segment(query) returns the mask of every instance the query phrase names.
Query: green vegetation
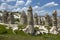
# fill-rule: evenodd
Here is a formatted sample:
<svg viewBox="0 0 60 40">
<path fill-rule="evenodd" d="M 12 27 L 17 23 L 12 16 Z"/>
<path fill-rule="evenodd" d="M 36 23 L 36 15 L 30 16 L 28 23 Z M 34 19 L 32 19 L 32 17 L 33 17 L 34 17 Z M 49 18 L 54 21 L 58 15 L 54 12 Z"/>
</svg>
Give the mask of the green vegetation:
<svg viewBox="0 0 60 40">
<path fill-rule="evenodd" d="M 5 27 L 7 26 L 4 25 L 0 25 L 0 34 L 5 34 L 7 32 Z"/>
<path fill-rule="evenodd" d="M 10 29 L 6 29 L 4 28 L 8 26 L 2 25 L 0 25 L 0 40 L 60 40 L 60 35 L 48 34 L 44 34 L 42 35 L 43 34 L 39 35 L 36 36 L 27 34 L 22 31 L 16 30 L 14 31 L 16 34 L 13 33 L 11 27 Z M 38 30 L 37 26 L 35 29 L 36 30 Z"/>
<path fill-rule="evenodd" d="M 20 22 L 20 20 L 19 19 L 15 19 L 15 21 Z"/>
<path fill-rule="evenodd" d="M 14 34 L 12 30 L 13 29 L 7 29 L 6 32 L 7 30 L 7 34 Z"/>
<path fill-rule="evenodd" d="M 48 29 L 48 33 L 50 33 L 51 26 L 44 26 Z"/>
<path fill-rule="evenodd" d="M 44 21 L 40 22 L 43 24 L 41 25 L 45 25 L 45 22 Z"/>
<path fill-rule="evenodd" d="M 21 29 L 26 28 L 27 25 L 18 25 L 19 29 Z"/>
<path fill-rule="evenodd" d="M 9 34 L 4 35 L 0 35 L 0 40 L 60 40 L 60 35 L 56 35 L 50 34 L 46 35 L 48 34 L 43 35 L 45 34 L 36 36 L 29 35 L 21 31 L 20 30 L 20 34 L 18 35 L 7 35 Z"/>
<path fill-rule="evenodd" d="M 40 29 L 37 27 L 33 28 L 37 31 Z"/>
<path fill-rule="evenodd" d="M 13 34 L 11 27 L 10 29 L 6 29 L 7 26 L 5 25 L 0 25 L 0 34 Z"/>
</svg>

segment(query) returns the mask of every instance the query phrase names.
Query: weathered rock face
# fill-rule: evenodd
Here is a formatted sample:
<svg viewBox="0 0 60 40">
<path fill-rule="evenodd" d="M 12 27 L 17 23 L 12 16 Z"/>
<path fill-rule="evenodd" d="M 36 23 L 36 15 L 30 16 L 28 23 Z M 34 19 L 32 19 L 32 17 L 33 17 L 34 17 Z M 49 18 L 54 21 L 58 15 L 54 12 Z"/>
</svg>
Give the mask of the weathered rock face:
<svg viewBox="0 0 60 40">
<path fill-rule="evenodd" d="M 34 32 L 34 27 L 33 22 L 34 24 L 33 19 L 33 17 L 32 8 L 33 7 L 29 6 L 28 11 L 28 18 L 27 16 L 28 20 L 28 31 L 26 31 L 30 34 L 33 34 Z"/>
<path fill-rule="evenodd" d="M 57 13 L 55 9 L 52 15 L 53 15 L 52 19 L 53 17 L 52 22 L 53 26 L 50 31 L 51 33 L 56 34 L 58 33 L 57 24 Z"/>
<path fill-rule="evenodd" d="M 57 21 L 58 25 L 57 26 L 60 31 L 60 17 L 58 17 Z"/>
<path fill-rule="evenodd" d="M 3 13 L 2 19 L 3 23 L 8 23 L 8 18 L 7 20 L 8 14 L 7 10 L 6 12 L 5 10 Z"/>
<path fill-rule="evenodd" d="M 23 10 L 21 13 L 20 24 L 22 25 L 27 24 L 27 16 L 25 12 Z"/>
<path fill-rule="evenodd" d="M 51 26 L 52 23 L 51 20 L 50 16 L 47 14 L 46 13 L 45 20 L 45 26 Z"/>
<path fill-rule="evenodd" d="M 3 23 L 9 24 L 8 23 L 14 24 L 15 20 L 14 19 L 14 14 L 12 13 L 10 13 L 6 11 L 4 11 L 3 14 L 2 19 Z"/>
<path fill-rule="evenodd" d="M 41 25 L 42 25 L 42 21 L 40 15 L 38 18 L 38 24 Z"/>
<path fill-rule="evenodd" d="M 59 32 L 57 30 L 56 26 L 54 26 L 50 29 L 50 33 L 54 34 L 58 34 Z"/>
<path fill-rule="evenodd" d="M 15 13 L 9 13 L 8 22 L 12 24 L 14 24 L 15 23 L 14 14 Z"/>
<path fill-rule="evenodd" d="M 55 9 L 53 13 L 52 16 L 53 14 L 53 20 L 52 18 L 53 23 L 54 24 L 52 25 L 57 27 L 57 13 Z"/>
<path fill-rule="evenodd" d="M 33 19 L 32 8 L 33 7 L 29 6 L 28 11 L 28 18 L 27 16 L 28 20 L 28 25 L 33 25 Z"/>
<path fill-rule="evenodd" d="M 11 13 L 11 23 L 14 24 L 15 23 L 14 14 L 15 13 Z"/>
<path fill-rule="evenodd" d="M 2 23 L 2 11 L 0 11 L 0 15 L 1 13 L 0 18 L 0 23 Z"/>
<path fill-rule="evenodd" d="M 34 25 L 38 25 L 38 16 L 36 12 L 34 15 Z"/>
<path fill-rule="evenodd" d="M 45 25 L 45 17 L 41 17 L 41 21 L 42 23 L 41 24 L 42 26 Z"/>
</svg>

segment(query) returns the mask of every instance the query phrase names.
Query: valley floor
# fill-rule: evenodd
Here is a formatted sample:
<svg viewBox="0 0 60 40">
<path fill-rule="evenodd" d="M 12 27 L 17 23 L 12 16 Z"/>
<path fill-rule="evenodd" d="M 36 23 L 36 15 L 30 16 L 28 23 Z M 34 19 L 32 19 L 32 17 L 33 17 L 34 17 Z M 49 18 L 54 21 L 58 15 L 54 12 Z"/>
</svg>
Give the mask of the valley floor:
<svg viewBox="0 0 60 40">
<path fill-rule="evenodd" d="M 23 35 L 24 34 L 13 35 L 15 34 L 11 35 L 12 34 L 8 35 L 10 34 L 6 34 L 4 35 L 0 35 L 0 40 L 60 40 L 60 35 L 47 34 L 43 35 L 35 36 L 25 34 Z"/>
</svg>

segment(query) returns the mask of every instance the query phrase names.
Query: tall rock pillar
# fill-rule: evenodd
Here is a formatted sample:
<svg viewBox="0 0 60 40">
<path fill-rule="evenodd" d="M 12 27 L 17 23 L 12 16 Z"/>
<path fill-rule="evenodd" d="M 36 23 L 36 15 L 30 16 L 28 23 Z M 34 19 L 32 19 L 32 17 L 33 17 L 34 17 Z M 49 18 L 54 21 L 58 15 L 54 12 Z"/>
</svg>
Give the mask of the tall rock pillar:
<svg viewBox="0 0 60 40">
<path fill-rule="evenodd" d="M 38 16 L 38 24 L 41 25 L 42 25 L 42 23 L 41 16 Z"/>
<path fill-rule="evenodd" d="M 34 15 L 34 25 L 38 25 L 38 16 L 36 12 Z"/>
<path fill-rule="evenodd" d="M 14 14 L 15 13 L 12 13 L 10 14 L 11 24 L 14 24 L 15 23 Z"/>
<path fill-rule="evenodd" d="M 29 34 L 33 34 L 34 32 L 34 27 L 33 22 L 34 24 L 33 19 L 32 7 L 30 5 L 28 9 L 28 14 L 27 19 L 28 17 L 28 32 Z"/>
<path fill-rule="evenodd" d="M 14 24 L 15 23 L 14 14 L 14 13 L 9 12 L 8 21 L 9 24 Z"/>
<path fill-rule="evenodd" d="M 45 26 L 51 26 L 51 19 L 49 15 L 47 14 L 46 13 L 45 20 Z"/>
<path fill-rule="evenodd" d="M 46 13 L 45 20 L 45 27 L 47 28 L 48 32 L 49 33 L 50 33 L 51 25 L 51 20 L 49 15 L 47 14 Z"/>
<path fill-rule="evenodd" d="M 27 16 L 25 12 L 23 10 L 21 13 L 20 24 L 23 25 L 27 24 Z"/>
<path fill-rule="evenodd" d="M 57 23 L 57 13 L 55 9 L 52 15 L 52 24 L 53 26 L 50 31 L 51 31 L 52 34 L 58 34 Z"/>
<path fill-rule="evenodd" d="M 52 19 L 53 23 L 53 26 L 56 26 L 57 28 L 57 13 L 55 9 L 52 15 L 53 15 L 53 21 Z"/>
<path fill-rule="evenodd" d="M 3 23 L 7 23 L 6 24 L 8 23 L 8 18 L 7 20 L 8 16 L 8 12 L 6 11 L 4 11 L 3 14 L 2 19 Z"/>
</svg>

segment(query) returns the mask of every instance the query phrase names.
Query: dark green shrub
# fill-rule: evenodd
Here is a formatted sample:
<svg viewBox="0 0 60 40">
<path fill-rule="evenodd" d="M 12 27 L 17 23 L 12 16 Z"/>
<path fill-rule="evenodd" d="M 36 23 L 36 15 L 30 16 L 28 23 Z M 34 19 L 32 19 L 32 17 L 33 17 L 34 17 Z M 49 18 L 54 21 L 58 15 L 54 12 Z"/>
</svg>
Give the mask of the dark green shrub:
<svg viewBox="0 0 60 40">
<path fill-rule="evenodd" d="M 28 25 L 18 25 L 18 28 L 21 29 L 27 28 L 25 27 Z"/>
<path fill-rule="evenodd" d="M 14 34 L 12 29 L 7 29 L 7 34 Z"/>
<path fill-rule="evenodd" d="M 20 22 L 20 20 L 19 19 L 15 19 L 15 21 Z"/>
<path fill-rule="evenodd" d="M 13 34 L 13 32 L 11 28 L 10 29 L 6 29 L 7 26 L 5 25 L 0 25 L 0 34 Z"/>
<path fill-rule="evenodd" d="M 0 25 L 0 34 L 6 34 L 7 33 L 6 29 L 7 30 L 5 27 L 7 26 L 4 25 Z"/>
<path fill-rule="evenodd" d="M 17 34 L 23 34 L 21 35 L 25 34 L 22 30 L 15 30 L 14 32 Z"/>
<path fill-rule="evenodd" d="M 15 33 L 18 34 L 19 30 L 14 30 Z"/>
<path fill-rule="evenodd" d="M 34 30 L 38 31 L 40 29 L 37 27 L 35 27 Z"/>
<path fill-rule="evenodd" d="M 48 33 L 50 33 L 51 26 L 44 26 L 48 29 Z"/>
</svg>

